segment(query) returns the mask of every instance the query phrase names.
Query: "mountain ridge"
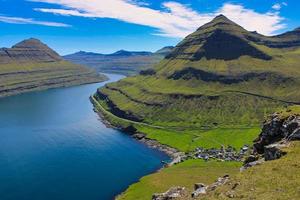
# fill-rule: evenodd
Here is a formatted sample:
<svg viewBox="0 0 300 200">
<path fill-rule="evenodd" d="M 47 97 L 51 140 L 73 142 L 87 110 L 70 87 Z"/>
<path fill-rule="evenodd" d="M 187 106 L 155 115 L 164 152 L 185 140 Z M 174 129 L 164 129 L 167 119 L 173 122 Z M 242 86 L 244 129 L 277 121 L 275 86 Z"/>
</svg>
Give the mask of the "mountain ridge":
<svg viewBox="0 0 300 200">
<path fill-rule="evenodd" d="M 10 48 L 0 48 L 0 73 L 1 77 L 0 82 L 0 97 L 12 95 L 30 91 L 69 86 L 98 82 L 105 80 L 105 76 L 98 75 L 95 71 L 82 66 L 65 61 L 58 53 L 39 40 L 34 38 L 30 38 L 22 41 L 14 45 Z"/>
<path fill-rule="evenodd" d="M 72 62 L 88 66 L 93 68 L 100 72 L 113 73 L 119 73 L 125 75 L 137 75 L 140 71 L 145 70 L 151 68 L 156 64 L 160 62 L 173 48 L 169 46 L 161 49 L 156 52 L 138 51 L 134 51 L 120 50 L 110 54 L 105 54 L 89 52 L 80 51 L 73 54 L 65 55 L 64 58 Z"/>
<path fill-rule="evenodd" d="M 262 41 L 267 44 L 266 40 L 280 44 L 289 44 L 286 35 L 280 42 L 280 37 L 276 36 L 276 42 L 273 37 L 263 36 L 246 30 L 223 16 L 219 16 L 188 36 L 175 47 L 169 55 L 153 68 L 150 72 L 127 78 L 115 83 L 111 83 L 97 91 L 95 97 L 108 111 L 117 116 L 122 112 L 121 118 L 136 119 L 141 122 L 157 126 L 162 126 L 171 133 L 175 126 L 176 132 L 180 132 L 182 138 L 189 137 L 194 138 L 188 141 L 188 148 L 184 144 L 179 145 L 172 137 L 170 133 L 168 138 L 162 134 L 154 134 L 149 130 L 138 130 L 163 143 L 182 150 L 191 148 L 198 142 L 195 138 L 196 133 L 191 135 L 187 134 L 189 129 L 201 130 L 205 128 L 211 130 L 217 130 L 227 128 L 234 130 L 244 127 L 258 127 L 266 114 L 271 113 L 282 107 L 300 102 L 300 93 L 297 89 L 300 85 L 300 46 L 292 42 L 287 48 L 262 45 Z M 249 34 L 265 39 L 256 41 L 248 39 Z M 233 36 L 232 40 L 224 40 L 228 35 Z M 289 38 L 290 42 L 296 38 Z"/>
</svg>

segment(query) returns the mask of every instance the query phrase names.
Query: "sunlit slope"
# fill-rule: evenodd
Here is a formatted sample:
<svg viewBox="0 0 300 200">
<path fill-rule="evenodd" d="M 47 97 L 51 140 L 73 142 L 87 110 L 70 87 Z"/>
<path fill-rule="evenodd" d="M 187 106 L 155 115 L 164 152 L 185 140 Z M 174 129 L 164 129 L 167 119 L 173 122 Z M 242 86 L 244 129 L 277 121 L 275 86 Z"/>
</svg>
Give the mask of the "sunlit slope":
<svg viewBox="0 0 300 200">
<path fill-rule="evenodd" d="M 286 105 L 300 103 L 300 93 L 299 89 L 300 83 L 300 33 L 298 29 L 278 36 L 269 37 L 261 35 L 255 32 L 249 32 L 223 16 L 218 16 L 211 22 L 201 27 L 194 33 L 190 35 L 177 45 L 173 51 L 148 75 L 142 75 L 125 79 L 119 82 L 110 84 L 98 91 L 97 96 L 100 103 L 115 115 L 134 120 L 166 127 L 197 128 L 245 127 L 257 127 L 265 116 Z"/>
</svg>

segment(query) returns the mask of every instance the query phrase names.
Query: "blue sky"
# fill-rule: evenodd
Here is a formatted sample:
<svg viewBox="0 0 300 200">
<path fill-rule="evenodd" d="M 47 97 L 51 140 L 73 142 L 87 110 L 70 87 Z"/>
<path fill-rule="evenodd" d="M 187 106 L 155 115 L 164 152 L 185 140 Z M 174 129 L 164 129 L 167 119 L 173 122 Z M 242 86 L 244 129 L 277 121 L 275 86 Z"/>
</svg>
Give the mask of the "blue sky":
<svg viewBox="0 0 300 200">
<path fill-rule="evenodd" d="M 21 40 L 32 37 L 38 38 L 63 55 L 81 50 L 105 53 L 110 53 L 120 49 L 154 51 L 164 46 L 175 45 L 184 37 L 219 14 L 223 14 L 251 31 L 255 30 L 266 35 L 272 35 L 284 32 L 300 26 L 300 0 L 285 0 L 281 1 L 263 0 L 233 0 L 229 1 L 217 0 L 157 0 L 153 1 L 147 0 L 0 0 L 0 47 L 8 47 Z"/>
</svg>

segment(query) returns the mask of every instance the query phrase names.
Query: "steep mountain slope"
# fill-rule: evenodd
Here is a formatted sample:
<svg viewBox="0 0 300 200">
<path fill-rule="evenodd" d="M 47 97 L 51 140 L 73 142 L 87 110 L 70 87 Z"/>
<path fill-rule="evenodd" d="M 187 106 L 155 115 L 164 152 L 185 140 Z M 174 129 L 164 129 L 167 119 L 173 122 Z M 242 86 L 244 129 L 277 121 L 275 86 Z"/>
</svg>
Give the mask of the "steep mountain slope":
<svg viewBox="0 0 300 200">
<path fill-rule="evenodd" d="M 146 133 L 148 137 L 158 140 L 162 143 L 187 151 L 192 149 L 202 144 L 201 139 L 207 132 L 222 133 L 234 132 L 237 138 L 247 137 L 239 132 L 253 134 L 265 116 L 277 109 L 288 105 L 300 103 L 300 93 L 299 89 L 300 83 L 300 37 L 298 29 L 281 35 L 270 37 L 264 36 L 254 32 L 250 32 L 221 15 L 217 17 L 211 22 L 203 26 L 180 42 L 166 58 L 159 63 L 151 73 L 142 73 L 143 75 L 127 78 L 119 82 L 110 84 L 98 91 L 95 97 L 106 110 L 119 117 L 160 127 L 167 131 L 159 131 L 148 128 L 139 131 Z M 254 131 L 244 131 L 248 129 Z"/>
<path fill-rule="evenodd" d="M 152 67 L 156 64 L 160 62 L 168 53 L 170 53 L 173 47 L 164 47 L 164 48 L 154 53 L 148 52 L 137 52 L 121 50 L 116 52 L 112 54 L 100 54 L 89 52 L 85 52 L 81 51 L 73 54 L 64 56 L 65 59 L 70 61 L 76 63 L 88 66 L 93 68 L 100 72 L 113 73 L 117 73 L 127 75 L 136 75 L 139 71 L 147 69 Z"/>
<path fill-rule="evenodd" d="M 24 92 L 28 91 L 67 86 L 103 81 L 105 78 L 97 74 L 95 71 L 66 61 L 54 51 L 37 39 L 30 38 L 32 39 L 25 40 L 15 45 L 11 48 L 4 48 L 0 49 L 0 97 Z"/>
</svg>

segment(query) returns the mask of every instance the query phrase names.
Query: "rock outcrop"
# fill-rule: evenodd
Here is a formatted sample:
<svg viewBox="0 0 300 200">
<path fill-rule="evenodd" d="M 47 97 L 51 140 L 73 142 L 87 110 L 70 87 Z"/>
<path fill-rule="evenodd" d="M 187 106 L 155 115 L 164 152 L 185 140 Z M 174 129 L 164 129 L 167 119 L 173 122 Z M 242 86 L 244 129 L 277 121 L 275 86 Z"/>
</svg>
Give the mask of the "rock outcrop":
<svg viewBox="0 0 300 200">
<path fill-rule="evenodd" d="M 288 114 L 276 113 L 271 115 L 269 119 L 264 122 L 263 126 L 262 131 L 259 136 L 254 142 L 252 155 L 251 155 L 244 161 L 244 165 L 241 169 L 241 171 L 253 166 L 261 164 L 266 161 L 275 160 L 280 158 L 286 154 L 283 149 L 288 146 L 289 142 L 293 140 L 300 140 L 300 115 L 296 114 Z"/>
<path fill-rule="evenodd" d="M 183 193 L 184 195 L 185 188 L 183 187 L 174 187 L 170 188 L 167 192 L 163 193 L 161 193 L 153 194 L 152 199 L 153 200 L 170 200 L 182 197 Z"/>
<path fill-rule="evenodd" d="M 300 139 L 300 116 L 298 115 L 292 115 L 287 117 L 283 117 L 278 113 L 276 113 L 272 115 L 270 119 L 264 122 L 263 128 L 261 133 L 257 139 L 255 140 L 254 147 L 254 151 L 260 154 L 264 154 L 266 149 L 274 149 L 274 145 L 268 147 L 268 145 L 273 144 L 282 140 L 296 140 Z"/>
</svg>

